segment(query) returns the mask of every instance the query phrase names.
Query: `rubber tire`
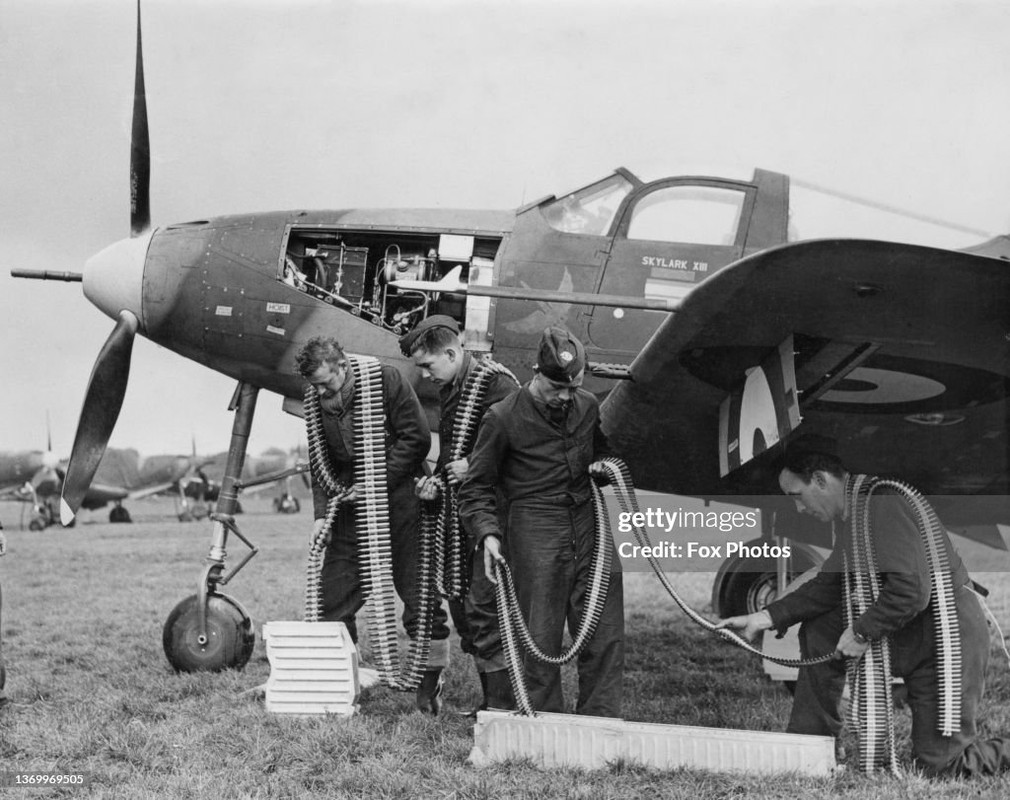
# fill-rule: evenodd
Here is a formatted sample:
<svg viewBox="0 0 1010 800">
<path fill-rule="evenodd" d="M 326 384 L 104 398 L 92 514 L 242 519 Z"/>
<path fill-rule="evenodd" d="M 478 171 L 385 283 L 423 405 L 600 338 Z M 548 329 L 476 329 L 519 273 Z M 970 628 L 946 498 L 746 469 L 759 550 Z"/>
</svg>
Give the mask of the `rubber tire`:
<svg viewBox="0 0 1010 800">
<path fill-rule="evenodd" d="M 179 602 L 167 618 L 163 631 L 163 648 L 168 661 L 177 672 L 218 671 L 229 669 L 241 670 L 251 657 L 255 644 L 255 634 L 251 620 L 239 604 L 227 595 L 210 594 L 207 599 L 207 644 L 201 645 L 198 641 L 198 595 L 192 595 Z"/>
<path fill-rule="evenodd" d="M 36 532 L 44 530 L 47 527 L 43 518 L 39 516 L 36 516 L 31 519 L 28 526 L 30 531 L 34 531 Z"/>
<path fill-rule="evenodd" d="M 132 523 L 132 519 L 128 509 L 122 506 L 115 506 L 110 510 L 109 517 L 109 523 Z"/>
<path fill-rule="evenodd" d="M 744 615 L 759 610 L 774 598 L 774 584 L 777 579 L 777 564 L 774 558 L 751 559 L 738 556 L 727 560 L 721 565 L 713 587 L 712 603 L 713 611 L 719 618 Z M 792 558 L 787 578 L 791 580 L 823 562 L 823 558 L 814 550 L 802 544 L 791 542 Z M 746 543 L 746 546 L 762 545 L 762 540 L 758 539 Z"/>
</svg>

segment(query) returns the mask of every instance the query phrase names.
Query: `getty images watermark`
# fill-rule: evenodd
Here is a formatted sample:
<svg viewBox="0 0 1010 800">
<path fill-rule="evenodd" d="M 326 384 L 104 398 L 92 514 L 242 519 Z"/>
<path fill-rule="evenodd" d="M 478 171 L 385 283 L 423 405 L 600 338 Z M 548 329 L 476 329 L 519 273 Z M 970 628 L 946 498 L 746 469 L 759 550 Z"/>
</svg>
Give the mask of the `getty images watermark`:
<svg viewBox="0 0 1010 800">
<path fill-rule="evenodd" d="M 716 570 L 724 559 L 736 557 L 756 559 L 788 558 L 791 554 L 790 544 L 759 540 L 761 533 L 761 518 L 759 510 L 696 510 L 651 506 L 637 512 L 625 511 L 616 514 L 615 544 L 625 570 L 651 570 L 650 559 L 660 560 L 666 571 L 696 570 L 701 571 Z M 634 535 L 636 528 L 645 533 L 648 541 L 644 542 Z"/>
</svg>

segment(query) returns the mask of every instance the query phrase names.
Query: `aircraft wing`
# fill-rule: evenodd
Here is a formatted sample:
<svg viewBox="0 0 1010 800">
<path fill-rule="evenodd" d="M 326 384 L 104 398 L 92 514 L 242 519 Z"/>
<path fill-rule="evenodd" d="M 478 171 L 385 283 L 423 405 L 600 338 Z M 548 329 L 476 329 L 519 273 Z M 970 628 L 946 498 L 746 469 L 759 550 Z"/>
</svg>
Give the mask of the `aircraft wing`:
<svg viewBox="0 0 1010 800">
<path fill-rule="evenodd" d="M 944 521 L 951 527 L 1010 521 L 1007 394 L 1010 387 L 1010 265 L 999 259 L 962 252 L 867 240 L 814 240 L 766 250 L 724 268 L 692 290 L 679 309 L 662 324 L 630 366 L 632 380 L 620 382 L 602 404 L 604 425 L 616 449 L 627 458 L 637 485 L 647 489 L 704 497 L 727 495 L 778 495 L 776 476 L 769 466 L 789 430 L 823 433 L 839 440 L 841 455 L 852 470 L 905 479 L 933 498 Z M 746 416 L 782 417 L 781 408 L 767 408 L 768 387 L 741 403 L 750 372 L 783 355 L 792 356 L 796 393 L 783 387 L 774 404 L 792 406 L 799 416 L 791 425 L 752 425 Z"/>
<path fill-rule="evenodd" d="M 177 491 L 178 485 L 178 481 L 168 481 L 146 486 L 130 491 L 128 496 L 130 500 L 141 499 L 168 492 L 171 490 Z"/>
<path fill-rule="evenodd" d="M 17 484 L 10 484 L 0 487 L 0 500 L 7 501 L 29 502 L 33 499 L 30 490 L 25 488 L 25 482 L 23 481 Z"/>
<path fill-rule="evenodd" d="M 87 490 L 81 506 L 87 509 L 94 509 L 102 507 L 106 505 L 110 502 L 126 499 L 129 495 L 129 491 L 122 487 L 96 483 L 92 483 Z"/>
</svg>

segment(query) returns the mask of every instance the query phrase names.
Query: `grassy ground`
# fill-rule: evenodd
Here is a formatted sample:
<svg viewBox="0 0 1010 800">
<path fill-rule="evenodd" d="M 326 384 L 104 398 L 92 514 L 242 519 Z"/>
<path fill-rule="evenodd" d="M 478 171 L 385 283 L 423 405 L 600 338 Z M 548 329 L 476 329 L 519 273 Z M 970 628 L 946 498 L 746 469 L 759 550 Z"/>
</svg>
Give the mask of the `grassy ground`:
<svg viewBox="0 0 1010 800">
<path fill-rule="evenodd" d="M 137 505 L 132 526 L 112 526 L 99 512 L 72 530 L 54 529 L 36 534 L 8 529 L 9 553 L 0 562 L 3 591 L 3 632 L 11 705 L 0 714 L 0 771 L 88 772 L 92 781 L 87 789 L 6 789 L 7 796 L 172 797 L 184 798 L 417 797 L 448 798 L 547 797 L 598 798 L 649 797 L 689 798 L 872 797 L 887 800 L 928 795 L 937 798 L 1007 796 L 1006 780 L 931 783 L 920 778 L 865 777 L 843 770 L 831 778 L 733 776 L 689 771 L 659 773 L 621 764 L 604 771 L 539 770 L 521 761 L 476 770 L 464 763 L 472 743 L 472 722 L 450 710 L 467 709 L 479 701 L 479 687 L 469 663 L 456 649 L 446 688 L 450 712 L 435 721 L 412 711 L 411 695 L 368 689 L 361 698 L 361 713 L 352 718 L 290 719 L 267 713 L 252 688 L 264 683 L 270 671 L 261 641 L 245 671 L 219 674 L 174 674 L 161 651 L 161 627 L 174 604 L 194 591 L 209 541 L 209 523 L 180 524 Z M 644 721 L 773 731 L 782 729 L 791 702 L 787 692 L 763 677 L 758 660 L 700 630 L 675 609 L 653 576 L 626 575 L 627 648 L 626 718 Z M 251 502 L 238 522 L 261 552 L 226 589 L 251 612 L 258 630 L 263 621 L 300 619 L 309 516 L 268 514 L 269 498 Z M 1000 656 L 990 666 L 984 731 L 1010 731 L 1010 681 L 1006 659 Z M 992 606 L 1004 628 L 1010 624 L 1010 583 L 1005 572 L 977 574 L 993 591 Z M 693 571 L 674 580 L 696 609 L 707 606 L 712 575 Z M 901 751 L 907 756 L 907 711 L 898 714 Z M 975 568 L 992 565 L 984 551 L 971 551 Z M 233 542 L 229 558 L 237 560 L 245 547 Z"/>
</svg>

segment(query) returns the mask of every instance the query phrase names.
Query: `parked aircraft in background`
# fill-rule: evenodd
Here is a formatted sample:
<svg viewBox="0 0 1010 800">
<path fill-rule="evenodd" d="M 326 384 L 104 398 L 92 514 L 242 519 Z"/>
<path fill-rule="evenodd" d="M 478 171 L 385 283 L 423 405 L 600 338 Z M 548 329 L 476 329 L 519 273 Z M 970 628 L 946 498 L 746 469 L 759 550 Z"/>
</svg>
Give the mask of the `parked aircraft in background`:
<svg viewBox="0 0 1010 800">
<path fill-rule="evenodd" d="M 113 503 L 109 516 L 109 522 L 120 523 L 133 521 L 125 502 L 160 495 L 172 496 L 176 502 L 176 512 L 181 522 L 207 517 L 219 493 L 228 453 L 220 453 L 206 457 L 175 455 L 140 456 L 136 450 L 109 448 L 105 452 L 81 504 L 82 509 L 95 510 Z M 29 530 L 41 530 L 59 522 L 59 501 L 67 464 L 49 450 L 0 453 L 0 498 L 31 505 Z M 288 486 L 295 462 L 294 457 L 276 448 L 258 457 L 250 456 L 244 465 L 243 478 L 254 491 L 280 481 Z"/>
<path fill-rule="evenodd" d="M 824 540 L 824 531 L 798 524 L 794 508 L 780 495 L 768 465 L 795 430 L 838 438 L 844 458 L 855 470 L 900 476 L 940 499 L 939 512 L 953 528 L 1003 547 L 995 523 L 1008 521 L 1010 478 L 1007 427 L 1010 350 L 1010 238 L 1003 235 L 964 252 L 853 239 L 789 241 L 789 177 L 757 168 L 750 177 L 680 176 L 646 180 L 623 167 L 572 192 L 506 211 L 402 210 L 297 210 L 218 217 L 151 227 L 149 202 L 149 148 L 139 20 L 131 171 L 131 236 L 89 259 L 82 274 L 13 272 L 17 276 L 83 281 L 85 296 L 116 323 L 93 369 L 64 486 L 62 513 L 68 522 L 82 505 L 124 398 L 133 340 L 138 334 L 239 381 L 232 402 L 235 418 L 210 551 L 196 594 L 172 612 L 164 646 L 180 669 L 242 666 L 251 651 L 251 624 L 238 603 L 217 591 L 249 558 L 224 574 L 224 553 L 245 465 L 245 446 L 261 388 L 284 396 L 286 410 L 300 414 L 302 386 L 294 367 L 294 354 L 311 336 L 336 334 L 350 353 L 374 356 L 409 375 L 432 416 L 438 399 L 399 352 L 397 338 L 430 314 L 448 314 L 461 322 L 469 350 L 490 353 L 524 380 L 530 375 L 540 334 L 548 324 L 564 325 L 585 342 L 592 365 L 584 386 L 601 397 L 604 425 L 640 488 L 763 507 L 761 542 L 786 532 L 797 542 Z M 714 591 L 717 614 L 737 613 L 813 562 L 809 550 L 798 546 L 785 566 L 739 558 L 723 564 Z"/>
<path fill-rule="evenodd" d="M 39 531 L 59 522 L 59 499 L 61 494 L 66 465 L 50 449 L 46 451 L 26 451 L 10 453 L 0 453 L 0 499 L 18 502 L 31 509 L 28 524 L 30 530 Z M 100 508 L 110 503 L 115 504 L 109 521 L 119 521 L 114 519 L 122 501 L 129 496 L 129 490 L 122 486 L 93 480 L 89 485 L 82 500 L 82 507 L 89 510 Z"/>
</svg>

